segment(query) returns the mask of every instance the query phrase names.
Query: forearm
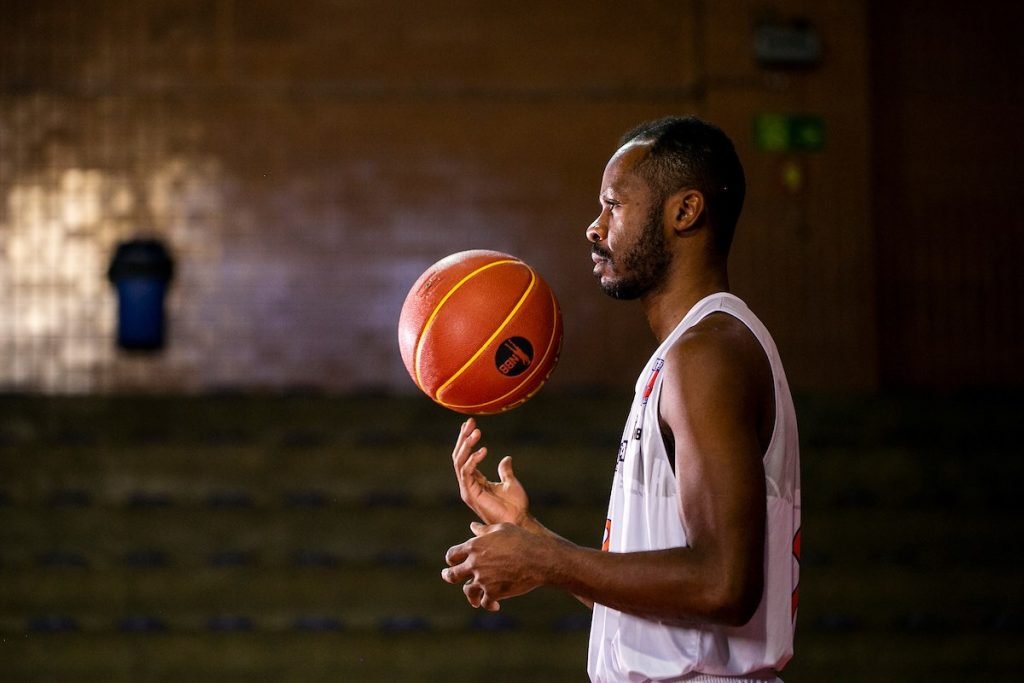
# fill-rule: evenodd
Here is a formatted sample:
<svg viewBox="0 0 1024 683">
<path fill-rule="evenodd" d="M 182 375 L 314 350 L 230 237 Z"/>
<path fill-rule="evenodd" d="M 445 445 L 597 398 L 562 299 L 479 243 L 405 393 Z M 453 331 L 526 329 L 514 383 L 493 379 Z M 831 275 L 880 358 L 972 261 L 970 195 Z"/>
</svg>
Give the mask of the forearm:
<svg viewBox="0 0 1024 683">
<path fill-rule="evenodd" d="M 716 623 L 734 625 L 745 623 L 750 617 L 749 600 L 745 595 L 743 586 L 737 586 L 726 571 L 711 558 L 703 558 L 692 549 L 685 548 L 629 553 L 606 552 L 580 547 L 552 534 L 554 543 L 544 551 L 541 560 L 546 583 L 569 592 L 586 604 L 598 603 L 617 610 L 647 618 L 689 622 Z"/>
<path fill-rule="evenodd" d="M 545 537 L 553 542 L 543 555 L 546 568 L 543 572 L 548 584 L 567 591 L 590 609 L 597 603 L 625 612 L 650 618 L 680 620 L 719 621 L 723 610 L 714 584 L 706 579 L 715 572 L 700 567 L 705 564 L 691 549 L 685 548 L 637 553 L 609 553 L 576 545 L 545 526 L 529 514 L 520 525 L 526 530 Z"/>
</svg>

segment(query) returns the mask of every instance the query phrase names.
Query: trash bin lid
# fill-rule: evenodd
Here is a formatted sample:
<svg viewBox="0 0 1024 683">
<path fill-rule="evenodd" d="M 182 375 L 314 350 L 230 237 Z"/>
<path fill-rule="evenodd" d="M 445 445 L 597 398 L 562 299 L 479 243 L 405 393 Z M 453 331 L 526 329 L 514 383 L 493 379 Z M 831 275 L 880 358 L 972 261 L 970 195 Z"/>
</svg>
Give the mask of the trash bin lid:
<svg viewBox="0 0 1024 683">
<path fill-rule="evenodd" d="M 173 275 L 174 264 L 169 252 L 161 240 L 150 238 L 138 238 L 120 242 L 116 249 L 109 267 L 107 275 L 112 282 L 127 277 L 146 277 L 163 280 L 170 280 Z"/>
</svg>

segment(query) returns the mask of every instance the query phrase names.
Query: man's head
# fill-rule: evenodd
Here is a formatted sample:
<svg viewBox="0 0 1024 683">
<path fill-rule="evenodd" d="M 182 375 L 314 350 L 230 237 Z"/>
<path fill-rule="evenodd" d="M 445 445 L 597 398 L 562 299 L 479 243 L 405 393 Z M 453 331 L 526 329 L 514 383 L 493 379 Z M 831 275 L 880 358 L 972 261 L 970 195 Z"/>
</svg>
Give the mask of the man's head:
<svg viewBox="0 0 1024 683">
<path fill-rule="evenodd" d="M 698 190 L 703 196 L 707 220 L 714 235 L 714 245 L 722 257 L 727 256 L 744 201 L 746 185 L 743 168 L 730 139 L 721 129 L 695 116 L 663 118 L 641 124 L 623 135 L 619 143 L 621 147 L 631 143 L 644 143 L 648 151 L 633 170 L 646 181 L 654 193 L 656 203 L 660 205 L 673 194 L 684 189 Z"/>
<path fill-rule="evenodd" d="M 663 119 L 642 124 L 622 137 L 621 145 L 606 167 L 601 192 L 602 212 L 587 231 L 595 262 L 595 272 L 606 292 L 613 297 L 625 299 L 637 298 L 663 287 L 673 259 L 669 235 L 702 236 L 713 260 L 724 264 L 742 204 L 745 186 L 742 168 L 730 141 L 719 129 L 694 117 Z"/>
</svg>

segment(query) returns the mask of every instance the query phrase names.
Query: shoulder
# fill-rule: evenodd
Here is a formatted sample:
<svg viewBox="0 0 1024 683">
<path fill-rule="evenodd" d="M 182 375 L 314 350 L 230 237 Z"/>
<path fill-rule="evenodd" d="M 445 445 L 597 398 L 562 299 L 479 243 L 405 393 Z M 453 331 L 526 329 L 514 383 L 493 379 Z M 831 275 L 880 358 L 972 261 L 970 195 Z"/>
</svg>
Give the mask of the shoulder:
<svg viewBox="0 0 1024 683">
<path fill-rule="evenodd" d="M 770 364 L 760 343 L 751 331 L 742 321 L 726 313 L 712 313 L 685 332 L 669 349 L 665 358 L 665 375 L 663 387 L 662 418 L 672 422 L 671 412 L 682 410 L 688 413 L 717 413 L 719 418 L 731 414 L 738 418 L 754 418 L 761 413 L 766 401 L 770 401 L 772 382 Z"/>
<path fill-rule="evenodd" d="M 720 374 L 742 376 L 749 374 L 756 375 L 767 361 L 764 351 L 756 337 L 742 321 L 727 313 L 712 313 L 687 330 L 668 350 L 666 360 L 672 374 L 693 378 L 708 375 L 713 377 Z"/>
</svg>

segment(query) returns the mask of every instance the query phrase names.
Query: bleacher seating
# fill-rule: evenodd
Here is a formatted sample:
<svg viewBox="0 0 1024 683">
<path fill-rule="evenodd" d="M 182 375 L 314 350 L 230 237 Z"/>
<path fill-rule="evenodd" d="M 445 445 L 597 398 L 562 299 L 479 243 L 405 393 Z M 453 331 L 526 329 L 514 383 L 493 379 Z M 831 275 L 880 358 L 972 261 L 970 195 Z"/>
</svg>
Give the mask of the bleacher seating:
<svg viewBox="0 0 1024 683">
<path fill-rule="evenodd" d="M 465 539 L 472 516 L 458 499 L 448 457 L 461 419 L 420 398 L 276 396 L 66 398 L 0 397 L 0 681 L 329 680 L 375 681 L 584 680 L 588 611 L 569 597 L 544 589 L 505 603 L 496 615 L 467 607 L 461 592 L 438 578 L 446 548 Z M 975 671 L 1008 672 L 1021 637 L 1021 575 L 1015 561 L 1024 521 L 1017 491 L 1024 464 L 1001 434 L 1016 418 L 1002 402 L 972 413 L 950 407 L 932 430 L 929 402 L 804 401 L 800 405 L 804 456 L 804 559 L 798 654 L 786 681 L 863 680 L 881 667 L 902 681 L 942 669 L 968 681 Z M 482 419 L 493 469 L 501 455 L 512 453 L 538 516 L 574 542 L 598 544 L 621 418 L 629 397 L 543 395 L 512 414 Z"/>
</svg>

